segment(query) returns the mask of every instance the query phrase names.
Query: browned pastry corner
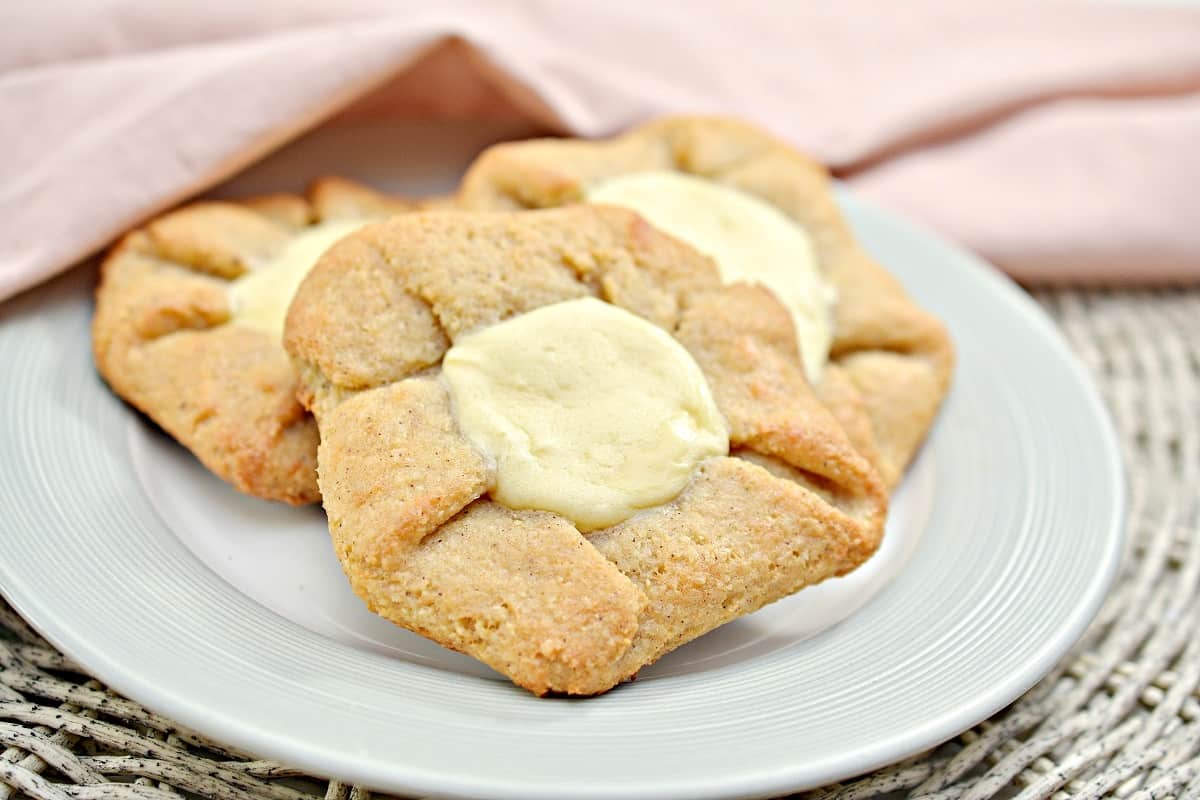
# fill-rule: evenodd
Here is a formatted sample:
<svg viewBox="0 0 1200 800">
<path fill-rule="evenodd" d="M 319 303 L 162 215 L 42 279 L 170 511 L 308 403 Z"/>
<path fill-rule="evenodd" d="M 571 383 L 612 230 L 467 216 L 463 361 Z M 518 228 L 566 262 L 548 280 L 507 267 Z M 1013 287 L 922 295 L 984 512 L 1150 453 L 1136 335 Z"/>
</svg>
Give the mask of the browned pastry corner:
<svg viewBox="0 0 1200 800">
<path fill-rule="evenodd" d="M 117 394 L 142 411 L 197 456 L 206 467 L 244 493 L 299 505 L 320 499 L 315 472 L 318 432 L 314 420 L 296 400 L 297 378 L 279 341 L 256 329 L 229 323 L 230 313 L 229 282 L 280 252 L 306 226 L 329 220 L 377 219 L 413 209 L 415 205 L 335 177 L 316 181 L 305 197 L 281 194 L 238 202 L 197 202 L 166 214 L 123 237 L 103 262 L 92 328 L 94 359 L 101 374 Z"/>
<path fill-rule="evenodd" d="M 302 394 L 320 423 L 319 476 L 335 550 L 354 589 L 375 614 L 485 662 L 533 693 L 599 694 L 696 636 L 814 583 L 851 571 L 876 551 L 888 504 L 884 484 L 805 380 L 788 314 L 768 291 L 742 284 L 721 287 L 713 262 L 622 208 L 577 206 L 518 214 L 426 213 L 402 215 L 356 233 L 329 249 L 299 289 L 288 314 L 284 344 L 303 380 Z M 731 455 L 704 460 L 677 498 L 587 536 L 555 512 L 510 509 L 489 499 L 495 470 L 460 431 L 440 374 L 440 360 L 457 338 L 538 307 L 590 295 L 637 314 L 674 335 L 696 359 L 730 428 Z"/>
<path fill-rule="evenodd" d="M 619 175 L 654 170 L 676 170 L 732 187 L 767 201 L 795 220 L 811 237 L 821 271 L 837 293 L 831 361 L 816 389 L 861 452 L 874 462 L 889 487 L 895 486 L 923 440 L 949 387 L 954 361 L 952 344 L 941 322 L 914 304 L 900 285 L 860 247 L 836 206 L 826 169 L 778 140 L 747 124 L 723 118 L 679 117 L 652 122 L 615 139 L 600 141 L 550 139 L 501 144 L 486 150 L 469 169 L 458 194 L 460 207 L 476 210 L 536 209 L 583 202 L 587 185 Z"/>
</svg>

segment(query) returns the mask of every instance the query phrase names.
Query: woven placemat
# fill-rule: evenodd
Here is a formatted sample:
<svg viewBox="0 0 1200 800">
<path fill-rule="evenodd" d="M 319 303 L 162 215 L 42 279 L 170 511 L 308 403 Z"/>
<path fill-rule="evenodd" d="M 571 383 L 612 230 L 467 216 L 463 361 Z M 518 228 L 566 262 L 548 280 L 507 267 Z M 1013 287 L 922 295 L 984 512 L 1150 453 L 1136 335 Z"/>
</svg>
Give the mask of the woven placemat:
<svg viewBox="0 0 1200 800">
<path fill-rule="evenodd" d="M 1200 576 L 1200 291 L 1146 292 L 1054 292 L 1037 295 L 1098 379 L 1120 432 L 1130 479 L 1130 538 L 1117 583 L 1089 631 L 1052 673 L 1008 709 L 933 751 L 853 781 L 809 793 L 812 798 L 854 800 L 885 794 L 953 800 L 1117 796 L 1153 800 L 1169 797 L 1200 798 L 1200 604 L 1196 598 Z M 212 742 L 113 693 L 47 644 L 0 600 L 0 748 L 0 800 L 23 795 L 41 800 L 174 798 L 181 793 L 233 800 L 368 797 L 364 790 L 312 777 Z"/>
</svg>

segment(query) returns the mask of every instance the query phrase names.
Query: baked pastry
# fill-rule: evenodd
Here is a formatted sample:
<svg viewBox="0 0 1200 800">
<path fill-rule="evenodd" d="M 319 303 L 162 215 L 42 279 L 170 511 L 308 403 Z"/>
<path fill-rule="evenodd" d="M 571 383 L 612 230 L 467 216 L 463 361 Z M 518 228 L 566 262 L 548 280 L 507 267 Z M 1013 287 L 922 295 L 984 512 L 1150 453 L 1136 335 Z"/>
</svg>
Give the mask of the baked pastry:
<svg viewBox="0 0 1200 800">
<path fill-rule="evenodd" d="M 198 202 L 160 216 L 122 238 L 102 264 L 92 328 L 94 357 L 99 371 L 115 392 L 147 415 L 197 456 L 204 465 L 242 492 L 298 505 L 319 500 L 315 471 L 318 432 L 314 421 L 295 399 L 297 379 L 281 345 L 283 316 L 294 285 L 327 246 L 355 228 L 416 206 L 339 178 L 317 180 L 306 196 L 277 195 L 238 202 Z"/>
<path fill-rule="evenodd" d="M 637 210 L 658 227 L 684 239 L 715 259 L 726 278 L 765 282 L 790 308 L 802 342 L 809 379 L 860 451 L 874 463 L 889 487 L 895 486 L 924 438 L 950 385 L 954 349 L 942 324 L 912 302 L 901 286 L 858 245 L 837 207 L 825 169 L 761 130 L 740 122 L 721 118 L 681 117 L 655 121 L 609 141 L 551 139 L 499 144 L 484 152 L 467 172 L 458 194 L 460 207 L 477 210 L 538 209 L 585 202 L 617 203 Z M 730 244 L 719 237 L 728 226 L 739 228 L 741 236 Z M 784 219 L 795 229 L 791 237 L 771 215 Z M 795 235 L 806 236 L 807 243 L 793 243 Z M 769 275 L 754 272 L 770 266 Z"/>
<path fill-rule="evenodd" d="M 885 484 L 807 383 L 788 314 L 769 290 L 744 284 L 722 285 L 712 261 L 623 208 L 577 206 L 531 213 L 409 213 L 359 231 L 328 250 L 300 286 L 288 314 L 284 344 L 301 378 L 301 397 L 320 423 L 319 482 L 336 553 L 355 591 L 375 614 L 483 661 L 536 695 L 552 692 L 586 695 L 604 692 L 665 653 L 730 620 L 826 578 L 852 571 L 875 551 L 882 534 L 887 501 Z M 643 440 L 620 441 L 626 427 L 659 435 L 665 425 L 685 443 L 697 440 L 676 418 L 646 421 L 640 408 L 614 406 L 600 439 L 561 447 L 539 440 L 536 419 L 541 412 L 561 415 L 546 430 L 566 429 L 581 401 L 613 402 L 659 391 L 639 385 L 614 394 L 611 379 L 645 359 L 651 364 L 634 381 L 667 371 L 666 386 L 700 377 L 704 387 L 682 390 L 690 422 L 711 433 L 714 422 L 702 406 L 712 401 L 719 410 L 721 438 L 692 448 L 681 485 L 664 496 L 636 501 L 615 516 L 587 515 L 593 499 L 547 511 L 550 501 L 500 500 L 510 462 L 555 449 L 600 470 L 651 455 Z M 540 399 L 533 413 L 500 431 L 500 451 L 490 451 L 466 411 L 470 381 L 450 377 L 453 370 L 488 383 L 509 379 L 516 394 Z M 611 322 L 628 333 L 628 348 L 601 357 L 576 346 L 594 325 Z M 504 346 L 526 355 L 494 365 Z M 566 378 L 547 359 L 572 362 Z M 508 343 L 479 343 L 502 330 Z M 535 335 L 519 327 L 538 316 Z"/>
</svg>

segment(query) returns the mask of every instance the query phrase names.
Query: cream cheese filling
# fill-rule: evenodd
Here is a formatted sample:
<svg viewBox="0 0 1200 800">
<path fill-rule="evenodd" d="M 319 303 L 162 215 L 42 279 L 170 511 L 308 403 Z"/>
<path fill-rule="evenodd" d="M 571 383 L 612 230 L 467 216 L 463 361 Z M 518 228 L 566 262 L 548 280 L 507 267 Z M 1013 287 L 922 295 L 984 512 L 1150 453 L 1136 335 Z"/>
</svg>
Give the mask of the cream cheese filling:
<svg viewBox="0 0 1200 800">
<path fill-rule="evenodd" d="M 665 331 L 631 313 L 592 297 L 548 305 L 460 338 L 442 359 L 443 377 L 451 395 L 457 421 L 466 437 L 495 463 L 496 477 L 492 498 L 512 508 L 546 510 L 564 515 L 583 532 L 611 526 L 646 508 L 670 501 L 681 491 L 702 459 L 728 453 L 728 431 L 703 373 L 689 353 Z"/>
<path fill-rule="evenodd" d="M 287 312 L 293 297 L 304 278 L 326 250 L 338 241 L 366 224 L 362 219 L 326 221 L 309 227 L 293 238 L 275 258 L 234 280 L 229 289 L 232 309 L 232 322 L 261 330 L 281 342 Z"/>
<path fill-rule="evenodd" d="M 802 227 L 775 207 L 742 191 L 684 173 L 666 170 L 627 174 L 601 181 L 585 192 L 587 202 L 621 206 L 636 211 L 657 228 L 684 241 L 715 261 L 725 283 L 742 281 L 761 284 L 773 292 L 791 314 L 808 380 L 815 385 L 827 360 L 832 340 L 831 307 L 835 293 L 821 275 L 812 243 Z"/>
</svg>

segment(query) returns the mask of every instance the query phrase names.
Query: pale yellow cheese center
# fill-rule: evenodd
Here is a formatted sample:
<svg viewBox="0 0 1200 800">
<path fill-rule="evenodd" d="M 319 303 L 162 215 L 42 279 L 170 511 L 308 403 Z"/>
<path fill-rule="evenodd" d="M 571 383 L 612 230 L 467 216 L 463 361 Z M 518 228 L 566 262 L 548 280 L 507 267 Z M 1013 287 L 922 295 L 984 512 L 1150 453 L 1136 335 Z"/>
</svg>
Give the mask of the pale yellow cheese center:
<svg viewBox="0 0 1200 800">
<path fill-rule="evenodd" d="M 495 463 L 496 477 L 492 498 L 512 508 L 556 511 L 586 531 L 615 525 L 641 509 L 668 502 L 683 489 L 700 460 L 728 453 L 728 431 L 701 370 L 687 351 L 665 331 L 629 312 L 591 297 L 543 307 L 460 338 L 443 358 L 443 376 L 451 394 L 457 420 L 468 439 Z"/>
<path fill-rule="evenodd" d="M 834 294 L 820 273 L 812 244 L 802 228 L 777 208 L 746 193 L 700 178 L 675 171 L 653 171 L 613 177 L 590 188 L 585 195 L 589 202 L 621 206 L 637 211 L 656 227 L 684 241 L 715 261 L 725 282 L 743 281 L 760 283 L 773 292 L 791 314 L 808 379 L 815 384 L 828 357 L 832 336 L 830 308 Z"/>
<path fill-rule="evenodd" d="M 323 222 L 309 227 L 293 238 L 275 258 L 235 280 L 230 288 L 233 322 L 262 330 L 277 340 L 282 340 L 285 318 L 292 299 L 304 278 L 325 251 L 338 241 L 366 224 L 361 220 Z"/>
</svg>

